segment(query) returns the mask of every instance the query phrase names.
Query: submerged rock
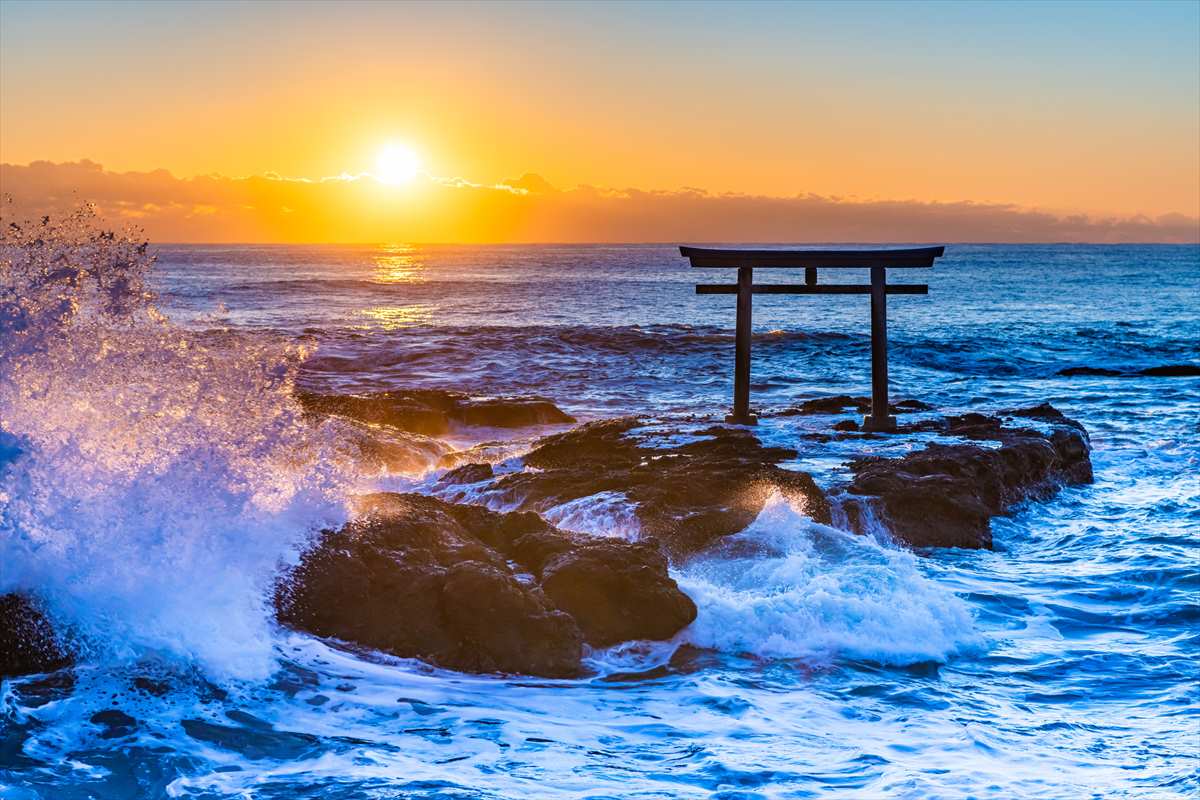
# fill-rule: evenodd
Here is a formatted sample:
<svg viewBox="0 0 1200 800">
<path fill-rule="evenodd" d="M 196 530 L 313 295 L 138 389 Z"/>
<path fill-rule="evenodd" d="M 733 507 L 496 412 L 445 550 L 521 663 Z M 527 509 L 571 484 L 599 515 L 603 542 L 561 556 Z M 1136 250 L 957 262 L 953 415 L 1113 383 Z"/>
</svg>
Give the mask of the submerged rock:
<svg viewBox="0 0 1200 800">
<path fill-rule="evenodd" d="M 972 413 L 930 424 L 944 435 L 999 443 L 993 447 L 976 444 L 933 444 L 900 458 L 866 457 L 849 462 L 854 478 L 844 489 L 843 505 L 852 526 L 861 532 L 865 527 L 865 504 L 897 538 L 915 547 L 991 548 L 990 520 L 1025 499 L 1052 497 L 1063 484 L 1089 484 L 1093 479 L 1087 435 L 1082 426 L 1046 403 L 1035 407 L 1001 412 L 1004 417 L 1036 419 L 1043 423 L 1045 430 L 1005 426 L 1002 418 Z"/>
<path fill-rule="evenodd" d="M 387 425 L 403 430 L 428 436 L 439 436 L 448 433 L 454 425 L 514 428 L 538 425 L 570 423 L 576 421 L 548 400 L 537 398 L 505 398 L 475 399 L 463 393 L 430 389 L 411 389 L 348 395 L 298 392 L 297 397 L 307 411 L 314 414 L 335 415 L 378 425 Z"/>
<path fill-rule="evenodd" d="M 1083 366 L 1065 368 L 1058 371 L 1057 375 L 1066 377 L 1087 376 L 1110 377 L 1200 377 L 1200 365 L 1192 364 L 1169 364 L 1140 369 L 1119 369 Z"/>
<path fill-rule="evenodd" d="M 416 494 L 376 494 L 364 498 L 361 518 L 337 531 L 326 531 L 276 591 L 276 609 L 280 622 L 316 634 L 456 669 L 475 672 L 503 672 L 565 677 L 579 674 L 584 643 L 603 647 L 626 639 L 668 638 L 693 620 L 697 609 L 667 574 L 665 558 L 653 547 L 616 540 L 599 540 L 558 531 L 532 513 L 496 513 L 477 506 L 456 505 Z"/>
<path fill-rule="evenodd" d="M 565 433 L 544 437 L 524 459 L 527 470 L 503 475 L 494 483 L 494 491 L 504 502 L 541 513 L 559 504 L 605 492 L 622 494 L 634 507 L 643 539 L 657 543 L 674 559 L 683 559 L 703 549 L 721 537 L 738 532 L 754 520 L 773 491 L 783 492 L 817 521 L 829 521 L 827 499 L 809 475 L 777 466 L 779 462 L 796 457 L 796 450 L 763 446 L 754 434 L 741 428 L 716 426 L 687 434 L 672 434 L 659 431 L 637 431 L 642 422 L 630 417 L 587 423 Z"/>
<path fill-rule="evenodd" d="M 52 671 L 69 665 L 73 661 L 62 641 L 49 620 L 33 601 L 24 595 L 11 593 L 0 596 L 0 678 Z"/>
</svg>

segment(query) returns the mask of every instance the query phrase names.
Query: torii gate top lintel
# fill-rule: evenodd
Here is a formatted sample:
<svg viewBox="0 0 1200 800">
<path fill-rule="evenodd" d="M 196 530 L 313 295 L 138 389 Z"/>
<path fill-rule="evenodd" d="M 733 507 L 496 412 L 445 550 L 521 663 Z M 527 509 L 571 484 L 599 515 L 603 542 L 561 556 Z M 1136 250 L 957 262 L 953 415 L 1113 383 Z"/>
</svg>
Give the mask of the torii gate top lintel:
<svg viewBox="0 0 1200 800">
<path fill-rule="evenodd" d="M 889 414 L 886 342 L 886 295 L 891 294 L 928 294 L 928 286 L 924 284 L 886 284 L 887 268 L 929 268 L 944 252 L 943 246 L 913 248 L 856 250 L 708 248 L 680 246 L 681 255 L 689 259 L 694 268 L 738 268 L 737 285 L 697 284 L 696 294 L 737 294 L 735 374 L 733 411 L 725 421 L 737 424 L 754 424 L 758 418 L 749 409 L 750 358 L 752 299 L 753 294 L 870 294 L 871 300 L 872 386 L 871 414 L 864 419 L 863 429 L 873 431 L 893 431 L 897 421 Z M 870 268 L 871 284 L 818 284 L 817 268 Z M 805 269 L 805 284 L 753 284 L 753 271 L 755 267 Z"/>
<path fill-rule="evenodd" d="M 693 267 L 741 267 L 804 268 L 813 267 L 852 268 L 885 267 L 918 268 L 932 267 L 935 259 L 944 254 L 944 246 L 898 249 L 834 250 L 713 248 L 680 246 L 681 256 L 688 257 Z"/>
</svg>

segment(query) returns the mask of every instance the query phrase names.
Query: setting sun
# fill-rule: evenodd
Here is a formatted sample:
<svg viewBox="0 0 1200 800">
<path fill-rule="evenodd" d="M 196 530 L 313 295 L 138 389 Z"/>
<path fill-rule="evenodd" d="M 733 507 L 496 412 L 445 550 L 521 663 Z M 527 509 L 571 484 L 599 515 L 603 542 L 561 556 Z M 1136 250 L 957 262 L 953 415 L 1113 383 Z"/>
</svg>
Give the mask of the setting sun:
<svg viewBox="0 0 1200 800">
<path fill-rule="evenodd" d="M 421 165 L 419 156 L 409 147 L 394 144 L 386 147 L 378 154 L 376 161 L 375 177 L 382 182 L 389 184 L 398 184 L 410 182 L 416 175 Z"/>
</svg>

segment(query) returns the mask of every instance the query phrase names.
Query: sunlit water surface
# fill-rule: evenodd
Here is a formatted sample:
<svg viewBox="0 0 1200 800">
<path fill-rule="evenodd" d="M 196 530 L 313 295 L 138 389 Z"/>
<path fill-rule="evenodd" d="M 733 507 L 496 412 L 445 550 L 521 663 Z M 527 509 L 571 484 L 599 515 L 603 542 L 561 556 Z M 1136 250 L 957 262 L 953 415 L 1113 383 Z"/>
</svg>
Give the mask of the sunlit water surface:
<svg viewBox="0 0 1200 800">
<path fill-rule="evenodd" d="M 92 653 L 76 671 L 4 682 L 0 706 L 0 794 L 4 798 L 176 797 L 393 798 L 1195 797 L 1200 789 L 1200 379 L 1056 376 L 1065 367 L 1139 368 L 1200 362 L 1200 250 L 1191 246 L 953 246 L 932 272 L 898 280 L 928 280 L 931 295 L 888 300 L 894 391 L 952 410 L 1051 402 L 1090 431 L 1096 480 L 994 522 L 996 551 L 912 554 L 885 541 L 821 527 L 776 501 L 742 534 L 773 554 L 750 561 L 703 561 L 675 573 L 701 610 L 697 622 L 673 644 L 593 654 L 594 677 L 574 681 L 468 676 L 374 655 L 357 656 L 270 626 L 261 567 L 294 557 L 306 529 L 336 519 L 328 497 L 363 482 L 313 471 L 288 484 L 247 464 L 272 463 L 274 442 L 297 437 L 272 406 L 258 407 L 259 385 L 227 387 L 244 420 L 232 444 L 214 444 L 229 424 L 195 428 L 238 371 L 213 362 L 179 423 L 193 469 L 114 461 L 99 474 L 73 474 L 77 461 L 57 465 L 60 481 L 93 481 L 89 502 L 39 517 L 38 542 L 76 556 L 62 572 L 31 561 L 22 579 L 42 588 L 53 609 L 79 627 Z M 669 247 L 162 247 L 155 280 L 161 309 L 193 336 L 308 343 L 300 383 L 328 392 L 420 386 L 549 397 L 581 420 L 634 412 L 665 419 L 725 411 L 732 369 L 732 299 L 693 295 L 696 276 Z M 845 475 L 841 462 L 863 443 L 817 445 L 796 435 L 832 420 L 770 415 L 796 399 L 868 389 L 867 300 L 863 297 L 756 297 L 753 389 L 764 438 L 801 449 L 795 465 L 829 485 Z M 237 481 L 272 483 L 253 518 L 244 516 Z M 78 364 L 80 393 L 117 381 Z M 428 475 L 377 479 L 384 488 L 429 488 Z M 192 383 L 187 372 L 163 369 L 162 382 Z M 881 452 L 901 452 L 913 442 L 877 444 Z M 619 523 L 597 511 L 592 525 Z"/>
</svg>

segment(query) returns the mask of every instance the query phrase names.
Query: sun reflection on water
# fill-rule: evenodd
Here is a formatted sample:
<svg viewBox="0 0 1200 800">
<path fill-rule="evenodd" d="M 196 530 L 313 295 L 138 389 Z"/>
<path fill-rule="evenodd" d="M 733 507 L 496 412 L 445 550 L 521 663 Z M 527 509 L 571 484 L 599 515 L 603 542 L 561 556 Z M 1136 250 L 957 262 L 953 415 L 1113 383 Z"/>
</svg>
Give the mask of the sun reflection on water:
<svg viewBox="0 0 1200 800">
<path fill-rule="evenodd" d="M 375 257 L 371 279 L 374 283 L 395 286 L 397 290 L 397 301 L 405 300 L 403 287 L 426 283 L 426 263 L 414 246 L 397 244 L 382 246 Z M 393 330 L 429 322 L 436 308 L 436 303 L 399 303 L 363 308 L 359 313 L 368 320 L 362 327 Z"/>
<path fill-rule="evenodd" d="M 426 268 L 424 261 L 412 245 L 388 245 L 381 248 L 381 252 L 374 259 L 375 268 L 372 277 L 372 281 L 387 284 L 422 283 L 426 280 L 424 275 Z"/>
<path fill-rule="evenodd" d="M 432 317 L 434 306 L 430 304 L 411 304 L 407 305 L 395 305 L 379 306 L 363 309 L 360 313 L 370 321 L 362 327 L 378 327 L 387 330 L 393 330 L 428 322 Z"/>
</svg>

